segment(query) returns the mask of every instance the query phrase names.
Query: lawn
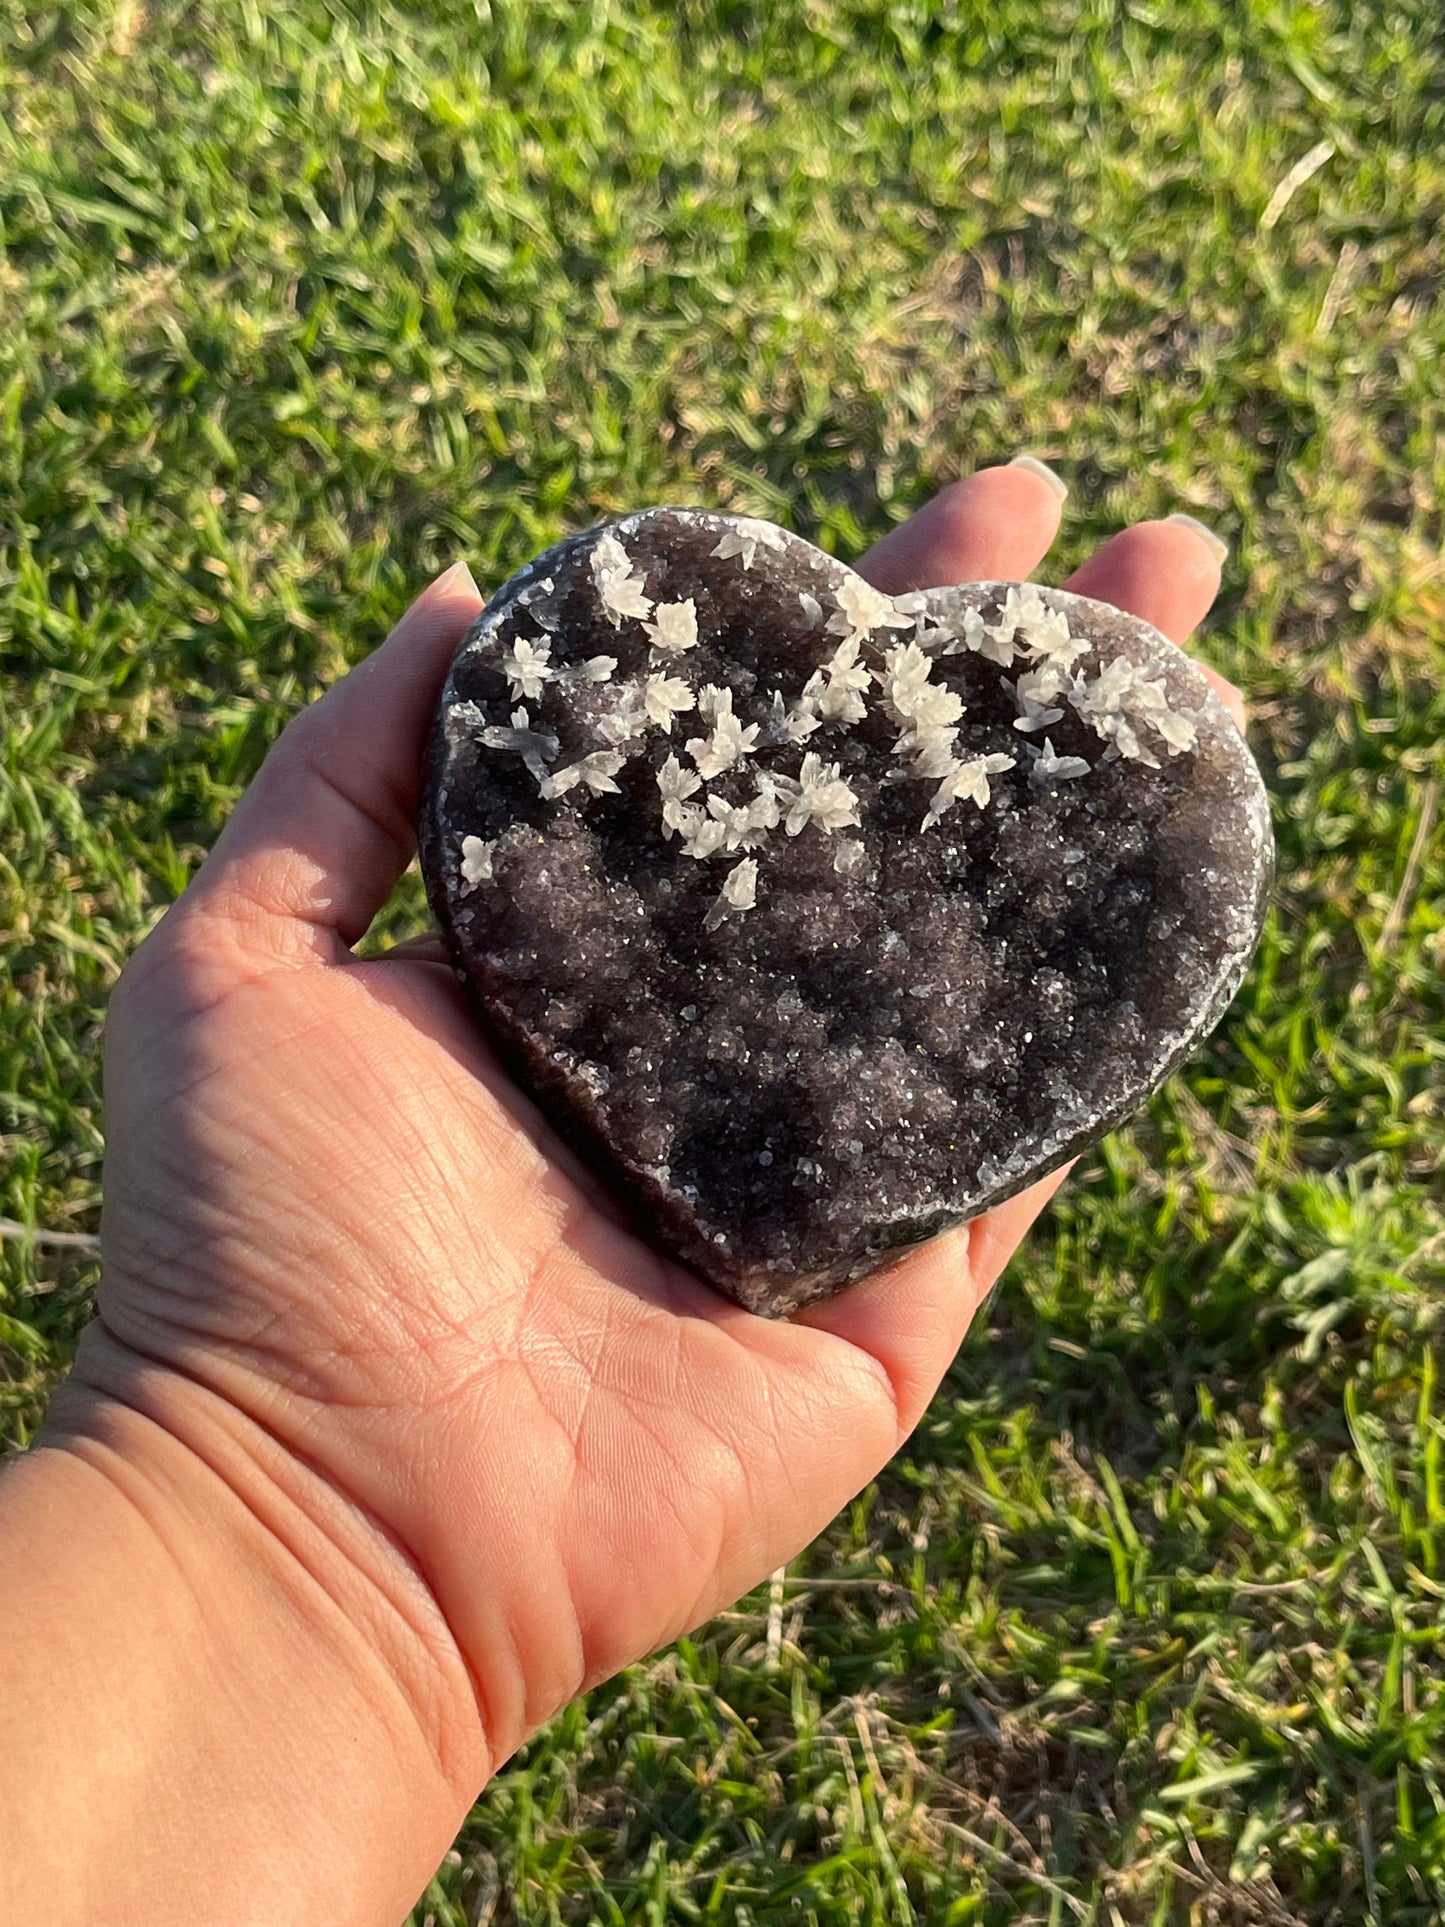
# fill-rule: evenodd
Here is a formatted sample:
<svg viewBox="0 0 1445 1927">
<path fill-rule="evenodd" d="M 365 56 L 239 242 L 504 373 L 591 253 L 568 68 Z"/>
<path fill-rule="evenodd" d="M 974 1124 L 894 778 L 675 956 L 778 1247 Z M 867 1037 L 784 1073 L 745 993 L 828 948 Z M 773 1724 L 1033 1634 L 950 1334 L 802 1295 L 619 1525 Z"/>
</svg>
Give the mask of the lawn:
<svg viewBox="0 0 1445 1927">
<path fill-rule="evenodd" d="M 753 8 L 723 0 L 24 0 L 0 22 L 0 803 L 0 1436 L 26 1441 L 87 1315 L 100 1178 L 99 1042 L 107 995 L 129 950 L 180 890 L 283 720 L 376 642 L 430 572 L 464 555 L 485 587 L 565 530 L 644 502 L 688 500 L 769 515 L 847 557 L 959 472 L 1031 448 L 1073 487 L 1052 581 L 1127 519 L 1188 508 L 1231 540 L 1223 596 L 1198 646 L 1248 691 L 1281 846 L 1277 899 L 1255 969 L 1218 1034 L 1133 1123 L 1087 1158 L 980 1320 L 917 1434 L 880 1479 L 773 1585 L 570 1709 L 499 1773 L 413 1917 L 415 1922 L 1032 1923 L 1429 1923 L 1445 1917 L 1445 1383 L 1439 1382 L 1445 1249 L 1444 437 L 1445 45 L 1434 0 L 777 0 Z M 414 877 L 379 935 L 418 925 Z"/>
</svg>

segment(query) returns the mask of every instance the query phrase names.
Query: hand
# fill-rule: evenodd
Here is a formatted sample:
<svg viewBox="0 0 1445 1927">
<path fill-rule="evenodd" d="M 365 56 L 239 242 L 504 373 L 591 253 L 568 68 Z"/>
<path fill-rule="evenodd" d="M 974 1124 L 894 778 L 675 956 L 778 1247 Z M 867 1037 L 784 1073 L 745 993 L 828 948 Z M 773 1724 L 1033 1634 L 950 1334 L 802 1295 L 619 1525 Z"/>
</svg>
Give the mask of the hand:
<svg viewBox="0 0 1445 1927">
<path fill-rule="evenodd" d="M 1058 1180 L 1057 1176 L 788 1323 L 755 1319 L 637 1240 L 595 1182 L 501 1070 L 443 960 L 410 947 L 364 962 L 351 953 L 410 857 L 421 749 L 449 659 L 481 603 L 465 570 L 450 570 L 416 603 L 384 647 L 287 728 L 192 887 L 142 947 L 118 986 L 107 1034 L 108 1130 L 100 1319 L 81 1351 L 76 1380 L 115 1408 L 142 1412 L 220 1471 L 289 1544 L 315 1530 L 342 1553 L 327 1590 L 380 1650 L 432 1748 L 455 1826 L 487 1772 L 573 1694 L 707 1618 L 794 1554 L 876 1473 L 918 1420 L 982 1298 Z M 888 590 L 1031 574 L 1055 537 L 1060 504 L 1038 473 L 1010 465 L 955 484 L 873 550 L 862 571 Z M 1136 525 L 1106 544 L 1068 585 L 1133 610 L 1182 642 L 1218 591 L 1218 564 L 1196 531 L 1167 522 Z"/>
</svg>

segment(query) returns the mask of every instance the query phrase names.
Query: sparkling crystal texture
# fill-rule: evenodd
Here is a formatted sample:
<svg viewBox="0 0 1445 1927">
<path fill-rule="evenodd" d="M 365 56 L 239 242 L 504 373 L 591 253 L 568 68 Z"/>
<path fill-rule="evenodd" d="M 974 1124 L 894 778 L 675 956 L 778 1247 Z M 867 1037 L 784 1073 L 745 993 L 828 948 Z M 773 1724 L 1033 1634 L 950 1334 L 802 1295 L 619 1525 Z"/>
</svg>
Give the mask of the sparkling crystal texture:
<svg viewBox="0 0 1445 1927">
<path fill-rule="evenodd" d="M 781 1316 L 1020 1190 L 1126 1117 L 1216 1022 L 1240 983 L 1257 940 L 1273 857 L 1265 793 L 1249 751 L 1197 667 L 1146 623 L 1065 591 L 991 582 L 887 598 L 833 558 L 765 522 L 662 507 L 566 539 L 500 589 L 457 652 L 436 721 L 420 827 L 424 876 L 460 976 L 510 1067 L 556 1125 L 627 1201 L 642 1234 L 753 1310 Z"/>
</svg>

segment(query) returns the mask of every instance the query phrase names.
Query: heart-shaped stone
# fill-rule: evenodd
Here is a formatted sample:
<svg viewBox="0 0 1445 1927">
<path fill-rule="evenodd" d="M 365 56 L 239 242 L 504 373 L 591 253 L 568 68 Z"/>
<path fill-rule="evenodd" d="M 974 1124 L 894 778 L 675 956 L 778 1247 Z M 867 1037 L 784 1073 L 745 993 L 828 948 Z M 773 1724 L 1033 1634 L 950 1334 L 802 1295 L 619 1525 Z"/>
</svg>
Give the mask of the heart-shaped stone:
<svg viewBox="0 0 1445 1927">
<path fill-rule="evenodd" d="M 754 1311 L 785 1314 L 1021 1189 L 1124 1118 L 1218 1020 L 1242 978 L 1258 936 L 1273 853 L 1265 793 L 1245 744 L 1197 667 L 1146 623 L 1063 591 L 989 582 L 888 598 L 807 542 L 763 522 L 661 507 L 565 539 L 501 588 L 458 650 L 439 709 L 422 817 L 422 868 L 457 968 L 508 1063 L 559 1129 L 626 1198 L 646 1235 Z"/>
</svg>

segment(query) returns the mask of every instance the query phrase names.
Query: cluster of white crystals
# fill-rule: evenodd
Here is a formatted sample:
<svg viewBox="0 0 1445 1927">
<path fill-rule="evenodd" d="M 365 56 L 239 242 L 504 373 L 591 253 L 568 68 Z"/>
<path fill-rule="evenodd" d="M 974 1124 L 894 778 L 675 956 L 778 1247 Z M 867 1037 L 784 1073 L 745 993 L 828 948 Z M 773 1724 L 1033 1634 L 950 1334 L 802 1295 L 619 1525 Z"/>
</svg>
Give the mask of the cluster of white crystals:
<svg viewBox="0 0 1445 1927">
<path fill-rule="evenodd" d="M 811 822 L 816 822 L 824 832 L 830 834 L 840 828 L 859 825 L 858 798 L 847 782 L 841 778 L 838 763 L 824 764 L 816 753 L 809 752 L 804 755 L 798 779 L 774 778 L 785 790 L 789 805 L 784 825 L 787 835 L 797 835 Z"/>
<path fill-rule="evenodd" d="M 711 554 L 715 558 L 724 560 L 740 557 L 744 571 L 751 568 L 758 547 L 762 546 L 781 552 L 785 546 L 785 539 L 781 530 L 766 521 L 749 518 L 737 518 L 731 527 L 725 530 Z"/>
<path fill-rule="evenodd" d="M 544 777 L 539 788 L 544 800 L 553 800 L 579 784 L 596 793 L 619 793 L 619 786 L 614 780 L 626 757 L 621 750 L 598 750 L 589 753 L 567 766 Z"/>
<path fill-rule="evenodd" d="M 540 700 L 545 683 L 552 678 L 554 672 L 550 666 L 550 644 L 535 643 L 524 637 L 515 638 L 511 648 L 502 658 L 501 666 L 509 681 L 513 697 L 533 701 Z"/>
<path fill-rule="evenodd" d="M 654 607 L 652 620 L 646 625 L 653 650 L 669 654 L 680 654 L 697 645 L 698 635 L 695 603 L 691 597 L 684 601 L 670 604 L 659 604 Z"/>
<path fill-rule="evenodd" d="M 592 553 L 591 568 L 601 605 L 613 627 L 618 629 L 624 616 L 645 620 L 652 615 L 655 604 L 645 593 L 645 580 L 633 573 L 631 562 L 620 541 L 609 532 L 599 539 Z"/>
<path fill-rule="evenodd" d="M 1030 781 L 1040 785 L 1078 779 L 1089 774 L 1090 765 L 1085 759 L 1073 756 L 1058 756 L 1050 739 L 1045 737 L 1042 751 L 1033 745 L 1024 745 L 1031 754 Z"/>
<path fill-rule="evenodd" d="M 826 624 L 828 632 L 842 635 L 846 642 L 860 643 L 877 628 L 902 629 L 911 626 L 913 617 L 899 610 L 893 599 L 858 577 L 853 575 L 836 590 L 837 611 Z"/>
<path fill-rule="evenodd" d="M 744 858 L 729 873 L 723 884 L 720 894 L 708 911 L 704 921 L 704 929 L 713 930 L 730 916 L 739 916 L 756 905 L 757 865 L 756 859 Z"/>
<path fill-rule="evenodd" d="M 959 765 L 954 749 L 965 704 L 957 693 L 931 681 L 933 663 L 916 640 L 887 650 L 884 671 L 878 675 L 886 710 L 901 731 L 893 753 L 910 758 L 904 774 L 929 779 L 947 779 Z"/>
<path fill-rule="evenodd" d="M 519 707 L 511 712 L 510 726 L 484 724 L 479 731 L 479 739 L 485 747 L 513 752 L 521 756 L 525 767 L 541 786 L 547 779 L 546 764 L 555 758 L 559 750 L 558 738 L 550 731 L 531 728 L 529 712 L 525 707 Z M 476 711 L 477 722 L 481 723 L 481 711 Z"/>
<path fill-rule="evenodd" d="M 988 777 L 1015 768 L 1015 759 L 1002 754 L 990 754 L 957 762 L 935 792 L 921 827 L 927 829 L 956 801 L 973 801 L 980 810 L 986 808 L 992 797 Z"/>
<path fill-rule="evenodd" d="M 702 788 L 702 778 L 686 768 L 670 753 L 657 775 L 657 785 L 663 800 L 662 822 L 664 840 L 678 834 L 685 854 L 698 859 L 760 846 L 767 832 L 782 820 L 782 780 L 768 772 L 758 772 L 756 793 L 747 803 L 733 804 L 715 795 L 695 804 L 689 800 Z"/>
<path fill-rule="evenodd" d="M 1068 693 L 1076 711 L 1108 746 L 1105 752 L 1136 760 L 1151 768 L 1160 768 L 1158 759 L 1139 738 L 1140 727 L 1156 733 L 1170 756 L 1195 748 L 1197 734 L 1193 720 L 1172 710 L 1161 682 L 1144 667 L 1116 656 L 1092 683 L 1078 678 Z"/>
<path fill-rule="evenodd" d="M 712 724 L 711 735 L 688 740 L 686 748 L 704 779 L 712 779 L 753 753 L 761 727 L 755 724 L 744 727 L 733 713 L 733 691 L 707 683 L 697 698 L 697 706 L 704 719 Z"/>
<path fill-rule="evenodd" d="M 696 707 L 696 700 L 690 687 L 683 678 L 659 673 L 652 673 L 645 678 L 644 705 L 648 719 L 670 734 L 673 717 Z"/>
<path fill-rule="evenodd" d="M 513 697 L 533 701 L 540 700 L 546 684 L 556 680 L 579 680 L 596 683 L 608 682 L 617 665 L 616 658 L 604 655 L 595 656 L 580 663 L 559 668 L 551 663 L 551 644 L 518 637 L 502 657 L 500 665 L 509 681 Z"/>
<path fill-rule="evenodd" d="M 739 803 L 704 793 L 703 784 L 748 765 L 759 747 L 799 748 L 824 727 L 846 730 L 866 720 L 874 694 L 897 732 L 892 754 L 902 760 L 885 782 L 928 781 L 934 787 L 919 829 L 927 832 L 958 803 L 990 806 L 993 779 L 1018 766 L 1008 754 L 959 755 L 958 740 L 967 705 L 960 693 L 933 678 L 938 659 L 971 651 L 1007 670 L 1022 656 L 1024 667 L 1004 683 L 1018 711 L 1014 726 L 1026 739 L 1062 720 L 1067 703 L 1105 745 L 1103 758 L 1125 757 L 1159 769 L 1149 735 L 1172 757 L 1196 745 L 1194 721 L 1172 709 L 1156 672 L 1116 656 L 1091 679 L 1075 668 L 1093 645 L 1071 632 L 1066 612 L 1049 609 L 1034 585 L 1010 585 L 992 623 L 970 607 L 959 630 L 934 623 L 926 593 L 891 598 L 853 574 L 836 588 L 825 632 L 841 638 L 831 657 L 811 673 L 796 699 L 772 691 L 764 723 L 746 723 L 734 713 L 734 690 L 707 682 L 695 690 L 682 671 L 699 638 L 696 601 L 658 603 L 616 534 L 608 531 L 591 551 L 590 566 L 601 608 L 613 628 L 639 622 L 648 641 L 649 663 L 640 680 L 621 682 L 591 715 L 604 744 L 558 768 L 559 738 L 532 724 L 526 707 L 514 708 L 508 728 L 474 717 L 483 746 L 519 754 L 548 801 L 580 788 L 596 794 L 618 793 L 617 776 L 627 758 L 642 751 L 649 726 L 671 735 L 674 717 L 696 710 L 706 729 L 684 743 L 691 769 L 671 750 L 657 772 L 662 834 L 694 860 L 761 849 L 774 829 L 795 837 L 812 825 L 827 836 L 861 824 L 860 799 L 835 762 L 805 748 L 796 776 L 756 768 L 754 794 Z M 599 655 L 573 665 L 553 663 L 550 643 L 517 637 L 499 657 L 514 698 L 536 703 L 553 681 L 612 683 L 618 659 Z M 709 931 L 755 907 L 758 862 L 746 855 L 730 870 L 704 921 Z M 741 520 L 724 531 L 711 555 L 751 569 L 759 546 L 782 551 L 784 534 L 766 522 Z M 1092 767 L 1083 757 L 1057 754 L 1047 734 L 1041 745 L 1025 739 L 1029 782 L 1037 787 L 1081 780 Z M 494 844 L 466 835 L 461 843 L 461 875 L 468 888 L 492 880 Z M 865 845 L 840 837 L 833 868 L 845 880 L 867 868 Z M 810 624 L 823 622 L 824 603 L 805 590 L 798 599 Z M 907 641 L 880 643 L 878 633 L 911 629 Z M 873 649 L 878 667 L 863 661 L 864 647 Z"/>
<path fill-rule="evenodd" d="M 1025 671 L 1012 686 L 1012 692 L 1020 711 L 1013 727 L 1022 732 L 1032 732 L 1062 720 L 1064 713 L 1055 700 L 1066 691 L 1069 680 L 1062 670 L 1049 663 Z"/>
<path fill-rule="evenodd" d="M 461 844 L 461 874 L 465 883 L 470 887 L 492 880 L 492 862 L 496 839 L 489 841 L 470 834 L 463 836 Z"/>
</svg>

